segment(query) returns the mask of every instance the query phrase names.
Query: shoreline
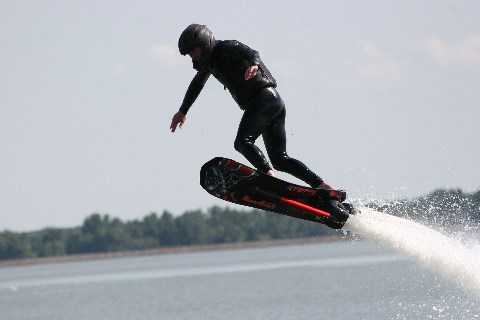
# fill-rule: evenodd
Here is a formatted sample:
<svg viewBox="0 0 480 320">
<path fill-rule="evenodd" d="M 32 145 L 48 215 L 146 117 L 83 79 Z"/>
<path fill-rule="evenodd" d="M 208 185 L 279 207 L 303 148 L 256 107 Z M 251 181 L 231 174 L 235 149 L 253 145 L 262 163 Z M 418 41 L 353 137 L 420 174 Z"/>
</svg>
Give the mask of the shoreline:
<svg viewBox="0 0 480 320">
<path fill-rule="evenodd" d="M 116 252 L 81 254 L 59 256 L 41 257 L 20 259 L 4 260 L 0 261 L 0 268 L 22 266 L 45 264 L 62 263 L 88 261 L 114 259 L 130 257 L 137 257 L 158 255 L 187 253 L 211 251 L 224 250 L 230 250 L 254 248 L 265 248 L 278 246 L 297 245 L 316 243 L 326 243 L 338 241 L 344 241 L 346 237 L 330 236 L 325 236 L 321 237 L 300 238 L 292 239 L 266 240 L 244 242 L 226 243 L 202 245 L 183 246 L 163 248 L 140 250 Z"/>
</svg>

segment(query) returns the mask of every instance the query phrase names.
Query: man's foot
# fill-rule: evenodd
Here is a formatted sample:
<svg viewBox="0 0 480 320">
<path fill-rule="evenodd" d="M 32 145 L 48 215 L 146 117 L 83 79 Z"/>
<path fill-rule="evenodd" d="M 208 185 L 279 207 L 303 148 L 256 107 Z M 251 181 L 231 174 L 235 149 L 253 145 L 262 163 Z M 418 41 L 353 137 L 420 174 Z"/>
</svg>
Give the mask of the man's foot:
<svg viewBox="0 0 480 320">
<path fill-rule="evenodd" d="M 317 185 L 317 189 L 333 190 L 337 190 L 333 186 L 325 182 L 322 182 L 318 187 Z"/>
<path fill-rule="evenodd" d="M 267 172 L 267 176 L 268 175 L 276 178 L 277 177 L 275 171 L 271 169 Z"/>
<path fill-rule="evenodd" d="M 315 189 L 326 190 L 325 192 L 320 192 L 323 193 L 327 193 L 329 198 L 333 199 L 337 199 L 341 202 L 345 201 L 346 197 L 346 192 L 343 190 L 338 190 L 333 186 L 325 182 L 323 182 Z"/>
</svg>

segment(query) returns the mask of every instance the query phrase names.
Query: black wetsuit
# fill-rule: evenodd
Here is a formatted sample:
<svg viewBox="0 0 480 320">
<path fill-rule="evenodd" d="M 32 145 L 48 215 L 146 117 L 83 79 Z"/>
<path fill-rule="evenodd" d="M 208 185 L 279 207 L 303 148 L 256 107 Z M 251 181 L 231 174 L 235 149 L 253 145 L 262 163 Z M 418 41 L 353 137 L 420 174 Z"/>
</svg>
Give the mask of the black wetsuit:
<svg viewBox="0 0 480 320">
<path fill-rule="evenodd" d="M 211 74 L 224 85 L 225 89 L 229 90 L 232 96 L 244 113 L 240 123 L 234 145 L 235 149 L 244 155 L 246 159 L 260 171 L 266 172 L 272 168 L 261 150 L 254 144 L 257 138 L 262 134 L 268 155 L 275 170 L 286 172 L 304 181 L 313 187 L 317 187 L 322 183 L 322 179 L 301 162 L 288 156 L 286 149 L 285 119 L 286 115 L 285 105 L 276 89 L 276 82 L 260 58 L 258 52 L 235 40 L 229 41 L 216 41 L 208 66 L 197 72 L 189 86 L 180 109 L 185 115 L 200 93 Z M 258 72 L 254 78 L 245 81 L 245 72 L 248 67 L 258 65 Z"/>
</svg>

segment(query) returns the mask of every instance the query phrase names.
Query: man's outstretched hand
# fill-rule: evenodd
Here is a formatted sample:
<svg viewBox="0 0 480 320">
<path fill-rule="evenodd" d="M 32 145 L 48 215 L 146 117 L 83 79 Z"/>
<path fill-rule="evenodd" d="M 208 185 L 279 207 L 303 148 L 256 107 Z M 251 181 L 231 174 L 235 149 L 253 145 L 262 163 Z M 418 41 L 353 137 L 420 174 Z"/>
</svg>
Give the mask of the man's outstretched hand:
<svg viewBox="0 0 480 320">
<path fill-rule="evenodd" d="M 179 126 L 179 128 L 182 128 L 186 120 L 186 115 L 184 114 L 180 111 L 179 111 L 173 116 L 172 121 L 170 127 L 170 129 L 172 133 L 176 131 L 177 126 Z"/>
</svg>

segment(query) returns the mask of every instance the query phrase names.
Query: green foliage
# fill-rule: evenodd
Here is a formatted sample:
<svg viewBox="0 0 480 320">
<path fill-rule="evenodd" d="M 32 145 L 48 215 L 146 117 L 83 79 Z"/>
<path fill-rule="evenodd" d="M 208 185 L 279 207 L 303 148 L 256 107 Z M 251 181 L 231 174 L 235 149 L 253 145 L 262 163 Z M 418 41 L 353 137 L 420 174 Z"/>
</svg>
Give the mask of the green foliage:
<svg viewBox="0 0 480 320">
<path fill-rule="evenodd" d="M 8 259 L 27 258 L 33 256 L 31 245 L 29 239 L 25 234 L 21 233 L 17 233 L 6 231 L 1 233 L 0 240 L 0 257 L 3 259 Z"/>
<path fill-rule="evenodd" d="M 80 227 L 65 229 L 49 228 L 34 232 L 22 233 L 8 231 L 0 232 L 0 259 L 15 259 L 89 253 L 109 252 L 150 249 L 154 248 L 223 243 L 296 238 L 331 235 L 334 231 L 320 224 L 293 218 L 259 210 L 242 211 L 214 206 L 204 213 L 200 210 L 190 211 L 176 217 L 165 210 L 160 217 L 154 212 L 139 220 L 123 222 L 108 215 L 93 214 L 86 218 Z M 457 190 L 437 190 L 428 195 L 410 201 L 402 200 L 383 205 L 369 205 L 377 210 L 425 221 L 449 226 L 461 224 L 480 224 L 480 191 L 470 194 Z"/>
<path fill-rule="evenodd" d="M 81 227 L 66 229 L 57 229 L 49 228 L 37 232 L 25 233 L 18 233 L 7 231 L 0 233 L 0 259 L 15 259 L 20 258 L 54 256 L 69 254 L 77 254 L 139 250 L 166 247 L 224 243 L 317 236 L 321 236 L 333 232 L 322 225 L 258 210 L 246 211 L 233 210 L 228 208 L 213 207 L 205 213 L 200 210 L 187 212 L 177 217 L 166 211 L 159 217 L 156 213 L 152 213 L 139 220 L 123 222 L 116 218 L 112 218 L 108 215 L 93 214 L 86 218 Z"/>
</svg>

